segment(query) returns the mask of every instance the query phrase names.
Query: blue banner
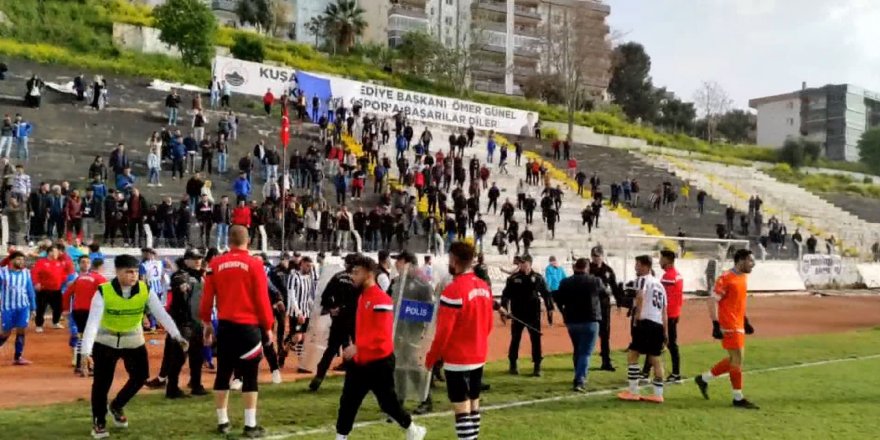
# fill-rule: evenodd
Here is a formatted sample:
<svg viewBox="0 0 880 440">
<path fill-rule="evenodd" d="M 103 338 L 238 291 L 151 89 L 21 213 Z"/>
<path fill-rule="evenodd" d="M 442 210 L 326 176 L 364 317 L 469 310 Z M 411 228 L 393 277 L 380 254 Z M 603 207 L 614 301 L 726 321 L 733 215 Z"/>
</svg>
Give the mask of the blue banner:
<svg viewBox="0 0 880 440">
<path fill-rule="evenodd" d="M 401 302 L 399 318 L 404 321 L 413 322 L 430 323 L 433 318 L 434 304 L 412 300 L 402 299 Z"/>
</svg>

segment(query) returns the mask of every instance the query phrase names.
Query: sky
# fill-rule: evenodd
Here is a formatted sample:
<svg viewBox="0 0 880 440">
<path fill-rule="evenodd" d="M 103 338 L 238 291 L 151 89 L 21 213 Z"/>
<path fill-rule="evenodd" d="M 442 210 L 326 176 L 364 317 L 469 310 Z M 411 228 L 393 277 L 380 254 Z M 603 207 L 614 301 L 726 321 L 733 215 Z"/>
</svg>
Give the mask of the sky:
<svg viewBox="0 0 880 440">
<path fill-rule="evenodd" d="M 796 91 L 804 80 L 809 87 L 828 84 L 851 83 L 880 93 L 880 0 L 604 0 L 612 9 L 608 20 L 613 33 L 622 34 L 618 42 L 634 41 L 643 44 L 652 61 L 651 75 L 655 86 L 665 86 L 681 99 L 691 100 L 703 81 L 716 81 L 726 90 L 736 108 L 748 108 L 748 99 Z"/>
</svg>

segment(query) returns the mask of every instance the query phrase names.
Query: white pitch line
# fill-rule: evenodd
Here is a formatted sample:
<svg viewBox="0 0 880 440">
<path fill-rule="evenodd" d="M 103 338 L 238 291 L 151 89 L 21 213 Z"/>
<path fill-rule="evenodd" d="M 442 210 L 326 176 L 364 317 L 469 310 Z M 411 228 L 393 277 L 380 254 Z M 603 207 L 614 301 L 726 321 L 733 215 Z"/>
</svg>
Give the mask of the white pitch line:
<svg viewBox="0 0 880 440">
<path fill-rule="evenodd" d="M 619 390 L 621 388 L 598 390 L 584 393 L 560 395 L 552 397 L 504 403 L 480 407 L 480 412 L 495 411 L 524 406 L 528 406 L 560 401 L 608 395 Z M 757 374 L 813 367 L 846 362 L 880 359 L 880 354 L 857 356 L 833 359 L 754 370 L 742 372 L 746 374 Z M 335 426 L 326 426 L 300 431 L 281 433 L 263 437 L 268 440 L 279 440 L 301 436 L 334 432 Z M 413 416 L 413 419 L 423 419 L 453 416 L 453 411 L 434 412 L 418 416 Z M 360 428 L 387 423 L 386 419 L 355 423 L 353 428 Z M 692 382 L 694 379 L 689 379 L 685 382 Z"/>
</svg>

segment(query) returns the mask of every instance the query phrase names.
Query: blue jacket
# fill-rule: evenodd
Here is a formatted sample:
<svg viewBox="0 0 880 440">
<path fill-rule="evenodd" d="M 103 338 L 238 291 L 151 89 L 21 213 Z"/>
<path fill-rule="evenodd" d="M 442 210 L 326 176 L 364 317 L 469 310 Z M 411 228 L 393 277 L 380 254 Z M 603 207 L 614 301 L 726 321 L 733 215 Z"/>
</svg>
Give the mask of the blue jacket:
<svg viewBox="0 0 880 440">
<path fill-rule="evenodd" d="M 550 265 L 548 265 L 545 270 L 545 277 L 547 285 L 548 290 L 551 292 L 558 290 L 560 283 L 566 276 L 564 269 L 561 267 Z"/>
<path fill-rule="evenodd" d="M 495 143 L 494 139 L 489 139 L 488 143 L 487 144 L 487 149 L 489 153 L 493 153 L 496 148 L 496 141 Z"/>
<path fill-rule="evenodd" d="M 175 137 L 170 141 L 171 154 L 174 159 L 183 159 L 186 154 L 186 150 L 179 137 Z"/>
<path fill-rule="evenodd" d="M 237 196 L 241 196 L 248 197 L 251 192 L 251 185 L 249 181 L 245 178 L 239 178 L 234 182 L 233 187 L 234 191 Z"/>
<path fill-rule="evenodd" d="M 402 136 L 398 136 L 396 142 L 396 147 L 398 151 L 405 151 L 407 146 L 406 141 L 406 139 Z"/>
<path fill-rule="evenodd" d="M 134 175 L 127 176 L 124 174 L 118 174 L 116 178 L 116 190 L 128 190 L 135 184 L 135 179 Z"/>
<path fill-rule="evenodd" d="M 344 192 L 346 189 L 346 182 L 344 174 L 340 173 L 334 177 L 334 184 L 336 188 L 337 192 Z"/>
<path fill-rule="evenodd" d="M 32 125 L 25 121 L 21 121 L 20 123 L 16 123 L 14 126 L 13 136 L 17 138 L 24 138 L 29 137 L 32 131 Z"/>
<path fill-rule="evenodd" d="M 92 183 L 91 186 L 94 192 L 95 198 L 102 201 L 107 197 L 107 188 L 105 184 L 99 182 L 97 183 Z"/>
</svg>

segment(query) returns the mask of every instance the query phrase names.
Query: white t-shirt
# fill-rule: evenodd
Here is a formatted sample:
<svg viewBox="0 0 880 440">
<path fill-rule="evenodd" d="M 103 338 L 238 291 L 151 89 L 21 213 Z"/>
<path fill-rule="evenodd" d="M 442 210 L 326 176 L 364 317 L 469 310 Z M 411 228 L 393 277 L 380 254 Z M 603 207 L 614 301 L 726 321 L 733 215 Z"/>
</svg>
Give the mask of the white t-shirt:
<svg viewBox="0 0 880 440">
<path fill-rule="evenodd" d="M 663 323 L 663 311 L 666 305 L 667 298 L 665 289 L 659 279 L 649 274 L 638 278 L 637 282 L 638 294 L 642 297 L 641 308 L 639 312 L 639 319 L 652 321 L 662 325 Z"/>
</svg>

